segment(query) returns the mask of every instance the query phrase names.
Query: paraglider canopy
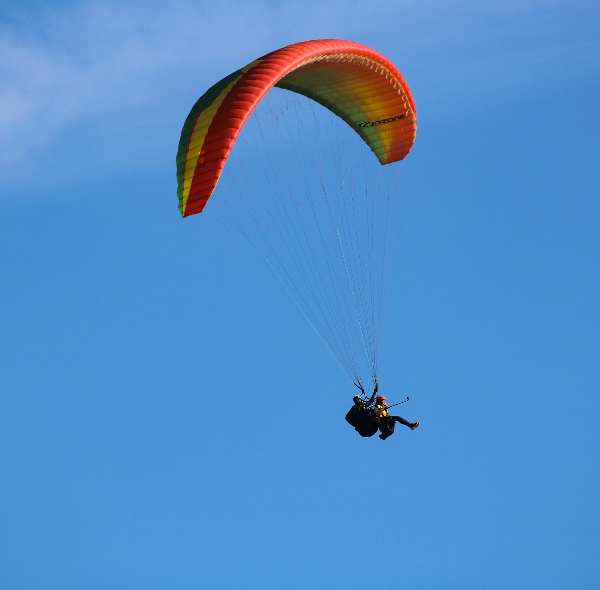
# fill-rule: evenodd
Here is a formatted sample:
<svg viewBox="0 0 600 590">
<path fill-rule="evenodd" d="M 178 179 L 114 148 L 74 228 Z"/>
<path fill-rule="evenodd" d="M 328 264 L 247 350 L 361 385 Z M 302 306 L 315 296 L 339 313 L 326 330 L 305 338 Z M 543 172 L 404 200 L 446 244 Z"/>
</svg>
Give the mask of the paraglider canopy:
<svg viewBox="0 0 600 590">
<path fill-rule="evenodd" d="M 196 103 L 190 112 L 182 129 L 177 156 L 177 171 L 179 208 L 183 217 L 201 212 L 214 190 L 230 152 L 241 130 L 256 106 L 273 86 L 289 90 L 308 97 L 321 104 L 343 120 L 356 131 L 377 157 L 381 164 L 389 164 L 403 159 L 411 149 L 416 135 L 416 110 L 411 93 L 403 77 L 395 66 L 381 54 L 361 44 L 339 40 L 317 40 L 297 43 L 269 53 L 226 77 L 209 89 Z"/>
<path fill-rule="evenodd" d="M 216 192 L 201 220 L 208 233 L 218 233 L 213 223 L 246 243 L 267 264 L 348 378 L 364 392 L 361 375 L 366 367 L 376 385 L 386 305 L 403 160 L 412 148 L 416 134 L 416 111 L 409 87 L 395 65 L 373 49 L 357 43 L 331 39 L 297 43 L 272 52 L 235 71 L 207 90 L 191 109 L 182 130 L 177 153 L 178 205 L 183 218 L 201 212 Z"/>
</svg>

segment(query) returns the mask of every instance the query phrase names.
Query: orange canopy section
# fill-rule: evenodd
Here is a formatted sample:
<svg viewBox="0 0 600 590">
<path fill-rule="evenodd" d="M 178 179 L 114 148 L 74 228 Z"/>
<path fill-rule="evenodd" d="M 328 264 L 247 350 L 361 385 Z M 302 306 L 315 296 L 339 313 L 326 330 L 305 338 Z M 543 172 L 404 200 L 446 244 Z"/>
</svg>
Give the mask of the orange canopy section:
<svg viewBox="0 0 600 590">
<path fill-rule="evenodd" d="M 342 119 L 361 136 L 383 165 L 404 159 L 413 146 L 416 134 L 416 110 L 410 90 L 401 74 L 391 62 L 379 53 L 361 44 L 339 40 L 317 40 L 293 44 L 267 54 L 228 76 L 213 86 L 197 101 L 187 118 L 182 130 L 176 162 L 177 166 L 179 208 L 183 217 L 201 212 L 214 190 L 230 152 L 243 126 L 259 102 L 274 85 L 306 96 L 321 104 Z"/>
</svg>

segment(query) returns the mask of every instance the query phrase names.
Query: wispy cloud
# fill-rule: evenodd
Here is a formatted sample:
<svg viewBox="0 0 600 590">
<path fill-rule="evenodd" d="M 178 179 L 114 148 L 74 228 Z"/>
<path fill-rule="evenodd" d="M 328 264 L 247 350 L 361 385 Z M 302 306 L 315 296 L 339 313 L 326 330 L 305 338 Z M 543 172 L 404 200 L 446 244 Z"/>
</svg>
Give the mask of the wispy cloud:
<svg viewBox="0 0 600 590">
<path fill-rule="evenodd" d="M 119 117 L 140 109 L 156 110 L 148 102 L 168 93 L 168 87 L 177 84 L 177 77 L 191 76 L 207 70 L 221 52 L 227 53 L 228 46 L 222 42 L 222 36 L 241 40 L 244 34 L 242 24 L 246 16 L 238 11 L 224 26 L 208 14 L 203 14 L 185 4 L 171 4 L 171 10 L 159 11 L 128 10 L 116 5 L 87 4 L 69 12 L 46 12 L 32 32 L 20 29 L 5 28 L 0 37 L 0 68 L 3 80 L 0 95 L 0 136 L 3 159 L 11 151 L 15 156 L 28 146 L 39 146 L 49 141 L 62 126 L 79 123 L 87 125 L 92 121 L 102 119 L 106 125 L 113 116 Z"/>
<path fill-rule="evenodd" d="M 333 1 L 307 4 L 269 1 L 202 3 L 175 0 L 166 3 L 108 2 L 89 1 L 82 4 L 16 11 L 0 28 L 0 170 L 5 188 L 22 183 L 26 169 L 28 183 L 60 182 L 64 179 L 122 169 L 172 155 L 182 120 L 201 91 L 231 70 L 276 47 L 307 38 L 332 37 L 350 38 L 373 45 L 393 59 L 402 58 L 401 70 L 407 68 L 418 85 L 435 95 L 459 79 L 483 92 L 497 74 L 513 72 L 511 82 L 528 76 L 527 68 L 541 67 L 550 60 L 573 59 L 576 52 L 597 53 L 594 37 L 589 31 L 594 19 L 584 20 L 587 4 L 570 5 L 560 2 L 511 2 L 489 7 L 477 3 L 395 2 L 383 0 L 367 3 Z M 486 78 L 485 70 L 496 70 Z"/>
</svg>

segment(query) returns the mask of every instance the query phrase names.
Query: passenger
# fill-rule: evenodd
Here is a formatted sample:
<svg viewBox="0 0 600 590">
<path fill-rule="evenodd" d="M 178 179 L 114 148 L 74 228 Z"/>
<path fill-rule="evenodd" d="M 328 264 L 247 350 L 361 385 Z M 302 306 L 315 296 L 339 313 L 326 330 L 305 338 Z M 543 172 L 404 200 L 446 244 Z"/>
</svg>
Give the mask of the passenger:
<svg viewBox="0 0 600 590">
<path fill-rule="evenodd" d="M 384 440 L 393 434 L 395 429 L 395 424 L 397 421 L 413 430 L 415 430 L 421 424 L 418 422 L 411 423 L 399 416 L 389 416 L 388 409 L 385 396 L 378 396 L 376 399 L 376 403 L 373 412 L 373 420 L 378 426 L 381 433 L 379 437 Z"/>
</svg>

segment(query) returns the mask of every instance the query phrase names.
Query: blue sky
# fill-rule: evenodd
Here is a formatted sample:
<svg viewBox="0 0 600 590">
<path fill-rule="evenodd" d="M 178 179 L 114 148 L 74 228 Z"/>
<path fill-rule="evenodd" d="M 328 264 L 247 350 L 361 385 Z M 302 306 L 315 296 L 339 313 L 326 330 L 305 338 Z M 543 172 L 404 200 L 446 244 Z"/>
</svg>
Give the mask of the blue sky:
<svg viewBox="0 0 600 590">
<path fill-rule="evenodd" d="M 433 2 L 77 3 L 5 2 L 0 13 L 0 326 L 0 586 L 8 589 L 253 588 L 560 589 L 591 589 L 600 586 L 599 441 L 600 389 L 599 169 L 600 13 L 593 2 Z M 398 65 L 412 89 L 419 115 L 418 139 L 405 164 L 395 262 L 379 376 L 388 399 L 410 397 L 401 414 L 422 423 L 417 432 L 400 431 L 386 441 L 360 438 L 343 420 L 353 393 L 343 375 L 301 319 L 217 242 L 204 235 L 199 218 L 182 220 L 177 209 L 174 159 L 181 126 L 192 104 L 213 82 L 264 53 L 296 41 L 322 37 L 351 39 L 374 47 Z"/>
</svg>

